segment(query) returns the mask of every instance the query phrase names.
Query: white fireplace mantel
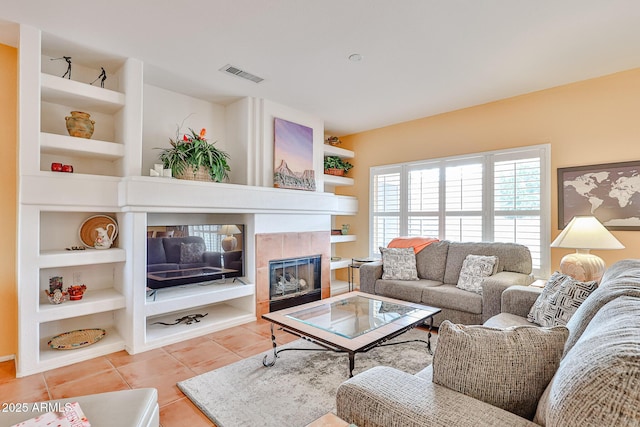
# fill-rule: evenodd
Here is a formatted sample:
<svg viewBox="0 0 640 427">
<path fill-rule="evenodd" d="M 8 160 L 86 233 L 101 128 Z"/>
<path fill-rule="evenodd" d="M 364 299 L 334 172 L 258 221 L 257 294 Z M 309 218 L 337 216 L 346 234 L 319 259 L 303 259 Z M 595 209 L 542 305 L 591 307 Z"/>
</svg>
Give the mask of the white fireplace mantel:
<svg viewBox="0 0 640 427">
<path fill-rule="evenodd" d="M 26 175 L 22 177 L 24 186 L 23 204 L 66 206 L 73 207 L 81 206 L 115 210 L 123 212 L 168 212 L 183 213 L 196 212 L 239 213 L 284 213 L 307 214 L 349 215 L 357 213 L 358 206 L 357 199 L 351 196 L 344 196 L 327 193 L 232 184 L 191 181 L 163 178 L 139 177 L 129 177 L 123 178 L 90 176 L 86 175 L 62 176 L 46 172 L 39 175 Z"/>
</svg>

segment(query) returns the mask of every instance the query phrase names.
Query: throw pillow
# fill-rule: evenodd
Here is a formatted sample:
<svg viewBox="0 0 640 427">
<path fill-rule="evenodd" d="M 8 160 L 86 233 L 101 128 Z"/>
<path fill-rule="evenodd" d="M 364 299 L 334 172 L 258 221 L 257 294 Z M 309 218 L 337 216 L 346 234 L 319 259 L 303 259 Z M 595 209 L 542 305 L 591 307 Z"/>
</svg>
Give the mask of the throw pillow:
<svg viewBox="0 0 640 427">
<path fill-rule="evenodd" d="M 569 276 L 556 271 L 549 279 L 543 290 L 532 307 L 527 317 L 528 320 L 542 326 L 547 326 L 566 325 L 571 317 L 586 298 L 598 287 L 597 281 L 581 282 Z"/>
<path fill-rule="evenodd" d="M 497 329 L 480 326 L 470 326 L 456 325 L 446 320 L 439 327 L 438 342 L 433 359 L 433 382 L 529 419 L 533 419 L 539 399 L 558 368 L 569 331 L 564 327 L 542 328 L 531 326 L 522 326 L 503 329 Z"/>
<path fill-rule="evenodd" d="M 382 280 L 418 280 L 415 254 L 413 248 L 389 248 L 379 247 L 382 255 L 383 271 Z"/>
<path fill-rule="evenodd" d="M 494 274 L 498 266 L 498 258 L 495 256 L 483 256 L 469 254 L 464 260 L 457 284 L 457 288 L 464 290 L 473 292 L 478 294 L 482 294 L 482 285 L 485 278 Z"/>
<path fill-rule="evenodd" d="M 198 263 L 202 262 L 203 255 L 206 248 L 204 244 L 197 242 L 192 243 L 181 243 L 180 252 L 180 263 L 183 264 L 194 263 Z"/>
</svg>

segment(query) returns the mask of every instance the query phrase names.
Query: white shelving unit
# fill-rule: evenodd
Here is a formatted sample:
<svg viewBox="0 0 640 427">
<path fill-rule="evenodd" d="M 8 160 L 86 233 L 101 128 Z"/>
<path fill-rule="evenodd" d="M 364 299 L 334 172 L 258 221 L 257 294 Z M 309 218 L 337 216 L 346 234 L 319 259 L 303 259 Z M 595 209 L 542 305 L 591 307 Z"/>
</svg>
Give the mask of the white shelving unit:
<svg viewBox="0 0 640 427">
<path fill-rule="evenodd" d="M 193 286 L 160 291 L 155 301 L 148 301 L 146 291 L 146 238 L 147 216 L 160 206 L 167 208 L 160 200 L 132 209 L 128 183 L 140 177 L 142 163 L 143 87 L 142 63 L 134 59 L 120 58 L 88 50 L 73 43 L 63 46 L 57 37 L 50 38 L 33 27 L 20 26 L 19 45 L 20 116 L 19 131 L 19 168 L 20 172 L 18 280 L 19 342 L 16 373 L 19 377 L 56 368 L 124 349 L 136 353 L 213 331 L 255 320 L 255 285 L 234 284 L 206 287 Z M 79 229 L 84 220 L 96 214 L 106 214 L 115 219 L 119 227 L 119 236 L 111 249 L 66 250 L 80 244 Z M 47 344 L 54 335 L 83 328 L 103 328 L 107 335 L 95 344 L 71 351 L 54 350 Z M 88 287 L 81 300 L 52 305 L 46 296 L 50 277 L 63 277 L 63 288 L 77 284 L 84 284 Z M 95 131 L 91 139 L 68 136 L 65 117 L 72 111 L 85 111 L 95 122 Z M 209 312 L 204 320 L 185 329 L 182 325 L 169 329 L 153 322 L 184 316 L 195 310 Z M 60 49 L 74 58 L 73 75 L 79 81 L 60 78 L 49 59 L 59 56 Z M 106 89 L 82 82 L 98 74 L 101 66 L 109 64 L 109 76 Z M 73 173 L 51 172 L 52 162 L 73 165 Z M 162 186 L 171 187 L 168 181 L 153 180 L 153 193 L 157 195 Z M 192 187 L 182 188 L 179 196 L 168 195 L 179 201 Z M 188 201 L 175 208 L 188 214 Z M 201 188 L 193 182 L 195 198 Z"/>
<path fill-rule="evenodd" d="M 38 29 L 21 25 L 19 29 L 19 104 L 18 281 L 18 348 L 16 374 L 20 377 L 68 365 L 124 349 L 133 354 L 254 320 L 256 316 L 255 260 L 246 261 L 244 284 L 234 283 L 179 287 L 159 291 L 155 300 L 148 298 L 146 288 L 146 231 L 149 217 L 155 214 L 208 215 L 282 215 L 282 206 L 294 206 L 289 211 L 297 215 L 350 215 L 358 211 L 356 198 L 321 192 L 283 191 L 265 186 L 207 183 L 153 178 L 141 175 L 143 163 L 143 64 L 137 60 L 94 51 L 41 33 Z M 96 214 L 109 215 L 117 221 L 120 233 L 111 249 L 66 250 L 80 244 L 78 230 L 85 219 Z M 107 335 L 95 344 L 71 351 L 54 350 L 47 345 L 52 336 L 82 328 L 103 328 Z M 88 288 L 81 300 L 51 305 L 45 295 L 50 277 L 63 276 L 63 287 L 84 283 Z M 89 139 L 70 137 L 66 131 L 65 118 L 72 111 L 87 111 L 96 122 L 94 135 Z M 61 51 L 73 58 L 73 80 L 62 78 L 52 67 Z M 196 324 L 167 327 L 154 322 L 169 322 L 185 315 L 204 312 L 208 314 Z M 107 63 L 109 75 L 104 88 L 88 85 Z M 325 154 L 354 157 L 351 151 L 324 145 Z M 52 172 L 52 162 L 73 165 L 73 173 Z M 326 186 L 351 185 L 353 180 L 329 181 Z M 356 236 L 339 236 L 335 244 L 353 240 Z M 346 268 L 345 262 L 331 263 L 331 268 Z"/>
<path fill-rule="evenodd" d="M 351 259 L 343 259 L 336 261 L 331 261 L 331 268 L 332 273 L 331 282 L 331 294 L 332 296 L 347 292 L 349 289 L 348 282 L 335 279 L 335 270 L 346 269 L 351 262 Z M 334 191 L 335 187 L 340 186 L 350 186 L 354 185 L 354 179 L 349 177 L 339 176 L 324 174 L 325 191 Z M 324 156 L 337 156 L 343 159 L 351 159 L 355 157 L 355 152 L 328 144 L 324 144 Z M 331 245 L 347 242 L 351 242 L 356 241 L 356 235 L 331 235 Z M 335 253 L 332 246 L 332 254 Z"/>
<path fill-rule="evenodd" d="M 228 279 L 226 283 L 217 283 L 182 286 L 158 290 L 154 296 L 148 296 L 145 308 L 147 345 L 151 347 L 157 347 L 173 343 L 214 331 L 245 323 L 255 319 L 255 285 L 251 284 L 246 285 L 238 282 L 232 282 Z M 172 323 L 182 316 L 195 313 L 203 315 L 199 322 L 189 325 L 181 324 L 170 326 L 163 325 L 156 322 Z"/>
<path fill-rule="evenodd" d="M 333 192 L 333 189 L 337 186 L 351 186 L 355 184 L 353 178 L 324 174 L 325 191 Z M 334 146 L 328 144 L 324 144 L 323 149 L 323 156 L 336 156 L 345 159 L 351 159 L 355 157 L 355 153 L 353 151 Z"/>
</svg>

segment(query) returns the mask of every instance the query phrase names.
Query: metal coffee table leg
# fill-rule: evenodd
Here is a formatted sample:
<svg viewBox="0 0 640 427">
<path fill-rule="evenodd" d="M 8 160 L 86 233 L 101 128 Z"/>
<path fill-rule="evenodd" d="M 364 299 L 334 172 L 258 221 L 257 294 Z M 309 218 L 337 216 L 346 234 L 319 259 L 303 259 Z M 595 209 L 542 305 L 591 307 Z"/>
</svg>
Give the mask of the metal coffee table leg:
<svg viewBox="0 0 640 427">
<path fill-rule="evenodd" d="M 275 365 L 276 360 L 278 356 L 276 338 L 275 339 L 274 329 L 274 325 L 272 322 L 270 326 L 272 344 L 273 348 L 273 359 L 271 362 L 267 362 L 267 359 L 268 355 L 265 355 L 262 362 L 265 367 L 271 367 Z"/>
</svg>

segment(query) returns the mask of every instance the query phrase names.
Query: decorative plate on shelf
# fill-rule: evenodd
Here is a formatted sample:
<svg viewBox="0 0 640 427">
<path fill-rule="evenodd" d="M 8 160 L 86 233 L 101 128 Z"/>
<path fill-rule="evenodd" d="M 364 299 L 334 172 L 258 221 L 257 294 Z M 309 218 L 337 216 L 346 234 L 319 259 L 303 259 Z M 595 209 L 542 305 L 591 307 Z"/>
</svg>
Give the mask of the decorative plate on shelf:
<svg viewBox="0 0 640 427">
<path fill-rule="evenodd" d="M 81 329 L 63 333 L 52 338 L 48 343 L 49 348 L 64 350 L 81 348 L 95 343 L 102 339 L 106 335 L 106 331 L 104 329 L 96 328 L 94 329 Z"/>
<path fill-rule="evenodd" d="M 79 230 L 79 238 L 86 247 L 90 248 L 94 248 L 94 243 L 97 236 L 96 229 L 100 227 L 107 229 L 108 224 L 112 224 L 115 228 L 115 232 L 113 234 L 113 240 L 115 240 L 118 234 L 118 229 L 117 222 L 109 216 L 105 215 L 96 215 L 88 218 L 83 222 Z"/>
</svg>

